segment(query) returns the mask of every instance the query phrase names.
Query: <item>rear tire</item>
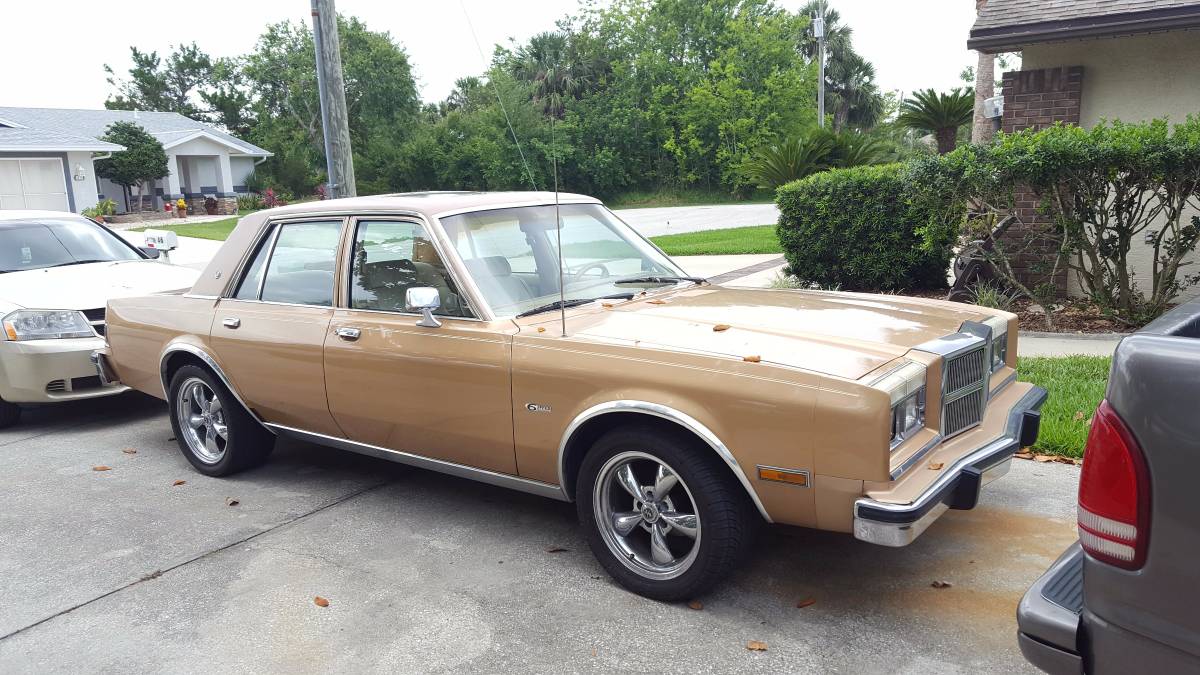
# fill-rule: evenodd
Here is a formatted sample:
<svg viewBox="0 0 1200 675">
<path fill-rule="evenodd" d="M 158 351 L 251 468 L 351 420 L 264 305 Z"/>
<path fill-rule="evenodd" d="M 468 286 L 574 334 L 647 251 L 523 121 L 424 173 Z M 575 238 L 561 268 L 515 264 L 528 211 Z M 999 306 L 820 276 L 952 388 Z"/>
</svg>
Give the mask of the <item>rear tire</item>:
<svg viewBox="0 0 1200 675">
<path fill-rule="evenodd" d="M 6 428 L 15 425 L 19 420 L 21 412 L 20 407 L 16 404 L 0 399 L 0 429 Z"/>
<path fill-rule="evenodd" d="M 261 464 L 273 449 L 275 437 L 247 412 L 226 387 L 207 369 L 193 365 L 186 365 L 179 368 L 171 379 L 168 396 L 172 426 L 178 444 L 184 455 L 197 471 L 210 476 L 226 476 Z"/>
<path fill-rule="evenodd" d="M 747 553 L 761 521 L 740 484 L 712 451 L 684 433 L 672 433 L 650 426 L 634 426 L 612 430 L 598 439 L 582 462 L 576 496 L 578 514 L 593 553 L 608 573 L 627 589 L 652 599 L 668 601 L 694 598 L 728 576 Z"/>
</svg>

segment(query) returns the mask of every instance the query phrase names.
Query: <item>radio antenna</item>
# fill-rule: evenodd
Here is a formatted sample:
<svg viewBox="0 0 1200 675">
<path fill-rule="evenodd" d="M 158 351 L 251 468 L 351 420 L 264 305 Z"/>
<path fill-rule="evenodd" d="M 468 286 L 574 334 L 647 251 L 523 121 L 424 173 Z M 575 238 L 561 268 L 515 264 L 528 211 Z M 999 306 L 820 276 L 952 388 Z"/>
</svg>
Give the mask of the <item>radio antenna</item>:
<svg viewBox="0 0 1200 675">
<path fill-rule="evenodd" d="M 565 289 L 562 241 L 561 237 L 562 223 L 559 207 L 559 184 L 557 168 L 557 156 L 555 148 L 554 125 L 555 118 L 552 111 L 550 118 L 550 134 L 551 142 L 550 146 L 554 187 L 554 198 L 559 277 L 560 313 L 561 333 L 562 337 L 567 337 L 565 308 Z"/>
<path fill-rule="evenodd" d="M 494 77 L 488 77 L 495 95 L 500 106 L 510 133 L 513 138 L 526 174 L 531 183 L 533 190 L 537 191 L 538 187 L 529 166 L 514 128 L 495 81 Z M 458 0 L 480 57 L 481 62 L 486 70 L 488 65 L 465 4 L 464 0 Z"/>
</svg>

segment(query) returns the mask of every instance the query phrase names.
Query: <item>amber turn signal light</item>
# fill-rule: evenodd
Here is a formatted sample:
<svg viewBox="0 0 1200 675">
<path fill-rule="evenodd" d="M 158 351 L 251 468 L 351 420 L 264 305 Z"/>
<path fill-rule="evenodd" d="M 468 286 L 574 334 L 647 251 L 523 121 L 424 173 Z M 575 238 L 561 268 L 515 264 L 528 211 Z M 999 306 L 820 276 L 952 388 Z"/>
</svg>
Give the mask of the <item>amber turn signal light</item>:
<svg viewBox="0 0 1200 675">
<path fill-rule="evenodd" d="M 787 483 L 800 486 L 808 486 L 809 476 L 807 472 L 801 471 L 759 466 L 758 469 L 758 479 Z"/>
</svg>

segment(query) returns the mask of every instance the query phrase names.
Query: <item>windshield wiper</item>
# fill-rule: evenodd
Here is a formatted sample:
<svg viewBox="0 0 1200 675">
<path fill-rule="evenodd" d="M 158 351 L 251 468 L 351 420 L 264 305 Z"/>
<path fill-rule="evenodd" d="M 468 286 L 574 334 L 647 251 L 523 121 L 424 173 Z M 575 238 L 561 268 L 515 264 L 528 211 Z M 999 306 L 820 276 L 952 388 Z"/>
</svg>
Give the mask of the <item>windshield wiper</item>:
<svg viewBox="0 0 1200 675">
<path fill-rule="evenodd" d="M 601 300 L 614 299 L 630 300 L 634 297 L 633 293 L 626 292 L 613 294 L 592 298 L 584 298 L 568 299 L 564 301 L 556 301 L 539 306 L 516 315 L 516 318 L 522 318 L 528 316 L 562 308 L 563 309 L 582 305 Z"/>
<path fill-rule="evenodd" d="M 79 260 L 50 265 L 43 268 L 51 268 L 84 264 L 108 262 L 112 262 L 110 260 L 92 259 L 86 259 L 82 260 Z"/>
<path fill-rule="evenodd" d="M 707 280 L 704 278 L 688 276 L 660 276 L 651 275 L 620 280 L 613 282 L 615 285 L 632 284 L 663 284 L 676 283 L 680 281 L 688 281 L 697 284 L 705 283 Z"/>
</svg>

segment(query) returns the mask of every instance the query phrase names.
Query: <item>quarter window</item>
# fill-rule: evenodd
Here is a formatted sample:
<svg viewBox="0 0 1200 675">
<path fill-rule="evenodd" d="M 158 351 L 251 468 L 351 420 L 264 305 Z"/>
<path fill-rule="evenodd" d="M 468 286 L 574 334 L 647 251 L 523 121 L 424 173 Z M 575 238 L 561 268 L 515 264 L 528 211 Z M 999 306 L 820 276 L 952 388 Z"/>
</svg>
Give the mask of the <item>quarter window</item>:
<svg viewBox="0 0 1200 675">
<path fill-rule="evenodd" d="M 439 291 L 442 305 L 434 313 L 445 316 L 471 317 L 466 300 L 462 296 L 423 226 L 419 223 L 406 221 L 359 221 L 357 228 L 351 262 L 350 308 L 402 312 L 406 311 L 405 298 L 408 288 L 433 287 Z"/>
<path fill-rule="evenodd" d="M 268 302 L 322 306 L 332 306 L 334 271 L 341 221 L 318 221 L 277 225 L 278 232 L 273 239 L 267 236 L 234 297 L 249 300 L 259 299 Z M 261 282 L 261 295 L 258 290 Z"/>
</svg>

